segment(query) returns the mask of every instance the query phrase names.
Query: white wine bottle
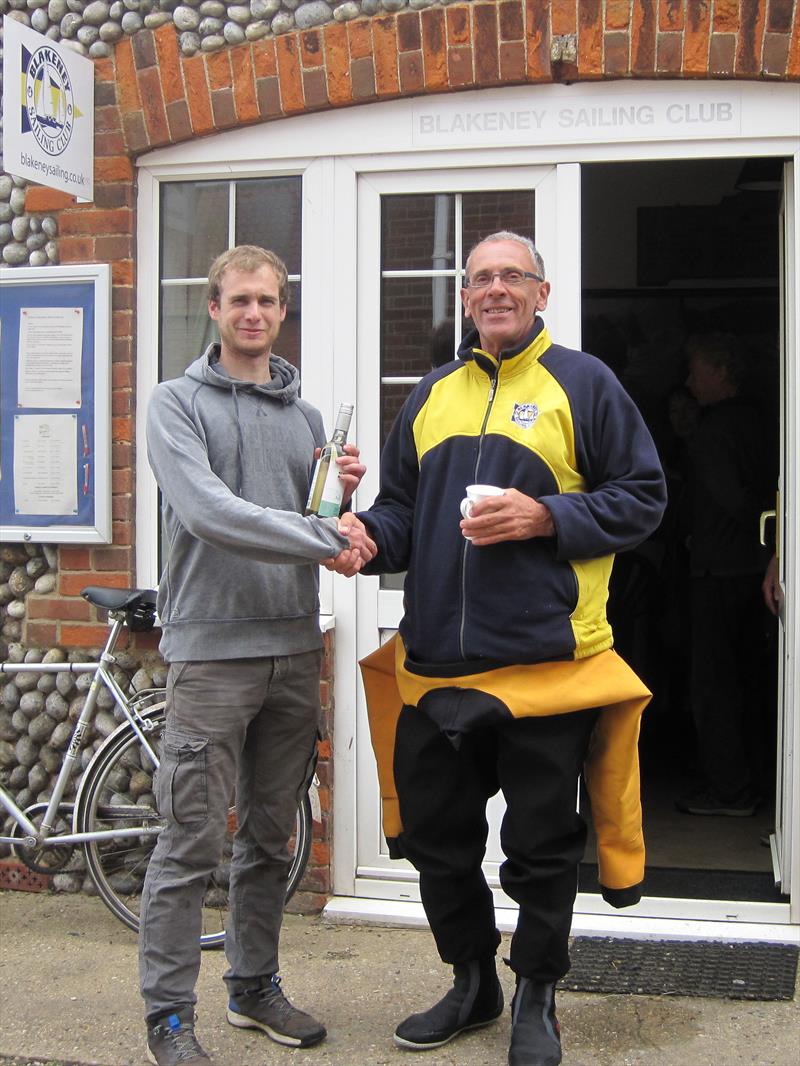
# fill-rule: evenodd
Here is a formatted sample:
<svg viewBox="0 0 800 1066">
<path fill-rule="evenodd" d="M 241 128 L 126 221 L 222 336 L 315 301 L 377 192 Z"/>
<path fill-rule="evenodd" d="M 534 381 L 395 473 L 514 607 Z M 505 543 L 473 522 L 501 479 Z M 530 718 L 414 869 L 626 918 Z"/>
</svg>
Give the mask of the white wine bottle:
<svg viewBox="0 0 800 1066">
<path fill-rule="evenodd" d="M 321 517 L 334 517 L 340 514 L 343 495 L 343 485 L 339 477 L 339 468 L 335 460 L 342 455 L 354 408 L 352 404 L 341 404 L 332 437 L 322 448 L 314 470 L 305 511 L 306 515 L 315 514 Z"/>
</svg>

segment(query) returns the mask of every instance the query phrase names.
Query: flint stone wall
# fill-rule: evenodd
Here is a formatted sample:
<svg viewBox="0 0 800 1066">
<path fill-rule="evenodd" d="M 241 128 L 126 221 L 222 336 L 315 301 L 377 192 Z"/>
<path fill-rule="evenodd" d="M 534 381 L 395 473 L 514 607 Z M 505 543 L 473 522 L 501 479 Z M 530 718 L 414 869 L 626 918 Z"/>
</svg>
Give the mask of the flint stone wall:
<svg viewBox="0 0 800 1066">
<path fill-rule="evenodd" d="M 41 674 L 26 671 L 0 675 L 0 783 L 13 795 L 21 808 L 49 800 L 73 728 L 83 708 L 92 675 L 64 672 Z M 32 648 L 19 642 L 28 592 L 47 593 L 56 585 L 56 551 L 47 545 L 3 546 L 0 550 L 0 660 L 15 663 L 69 663 L 91 661 L 98 657 L 100 649 Z M 157 653 L 134 654 L 117 650 L 113 676 L 123 691 L 132 692 L 166 685 L 166 668 Z M 108 689 L 100 690 L 97 714 L 83 741 L 79 766 L 68 784 L 65 801 L 74 799 L 81 774 L 100 745 L 124 719 Z M 57 891 L 75 892 L 93 888 L 85 873 L 83 854 L 76 850 L 66 871 L 56 874 L 51 882 Z M 10 835 L 13 822 L 6 818 L 2 835 Z M 9 846 L 0 845 L 0 859 L 11 854 Z"/>
</svg>

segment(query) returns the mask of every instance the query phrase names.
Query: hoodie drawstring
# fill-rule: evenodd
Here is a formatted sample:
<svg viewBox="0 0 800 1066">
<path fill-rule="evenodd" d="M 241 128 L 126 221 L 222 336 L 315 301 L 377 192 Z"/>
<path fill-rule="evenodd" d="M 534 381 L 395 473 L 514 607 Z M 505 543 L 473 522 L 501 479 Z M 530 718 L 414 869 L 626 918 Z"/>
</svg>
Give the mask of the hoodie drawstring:
<svg viewBox="0 0 800 1066">
<path fill-rule="evenodd" d="M 241 424 L 239 403 L 238 398 L 238 392 L 235 384 L 231 384 L 237 430 L 237 480 L 235 492 L 237 496 L 242 497 L 243 491 L 244 449 L 244 443 Z"/>
</svg>

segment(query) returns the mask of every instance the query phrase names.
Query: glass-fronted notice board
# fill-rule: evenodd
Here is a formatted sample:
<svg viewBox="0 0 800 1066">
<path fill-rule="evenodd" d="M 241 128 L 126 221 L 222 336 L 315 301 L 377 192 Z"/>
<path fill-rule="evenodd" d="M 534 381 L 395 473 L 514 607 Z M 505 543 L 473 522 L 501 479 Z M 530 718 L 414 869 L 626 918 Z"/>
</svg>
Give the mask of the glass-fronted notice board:
<svg viewBox="0 0 800 1066">
<path fill-rule="evenodd" d="M 104 264 L 52 267 L 0 268 L 0 536 L 3 540 L 54 543 L 108 543 L 111 539 L 111 440 L 110 436 L 111 312 L 110 268 Z"/>
</svg>

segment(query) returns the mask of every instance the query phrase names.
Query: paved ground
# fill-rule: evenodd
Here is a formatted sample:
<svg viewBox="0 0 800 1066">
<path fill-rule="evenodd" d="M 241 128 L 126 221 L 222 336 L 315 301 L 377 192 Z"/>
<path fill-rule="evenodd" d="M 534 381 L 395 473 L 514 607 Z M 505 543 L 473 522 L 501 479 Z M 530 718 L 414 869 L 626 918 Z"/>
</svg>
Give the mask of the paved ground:
<svg viewBox="0 0 800 1066">
<path fill-rule="evenodd" d="M 219 1066 L 506 1066 L 509 1012 L 492 1028 L 463 1037 L 442 1050 L 415 1056 L 395 1049 L 390 1038 L 398 1019 L 433 1002 L 449 984 L 449 973 L 435 955 L 428 932 L 363 926 L 332 926 L 320 920 L 289 916 L 285 925 L 282 960 L 285 987 L 296 1003 L 316 1013 L 328 1025 L 329 1039 L 315 1050 L 295 1051 L 279 1047 L 261 1035 L 233 1029 L 225 1021 L 221 977 L 225 964 L 222 952 L 204 952 L 199 985 L 199 1036 Z M 96 899 L 8 891 L 0 894 L 0 1062 L 5 1066 L 131 1066 L 145 1063 L 141 1009 L 136 988 L 136 941 Z M 792 1002 L 752 1003 L 670 996 L 654 997 L 563 993 L 558 1000 L 565 1050 L 564 1066 L 797 1066 L 800 1043 L 800 996 Z M 501 976 L 509 999 L 513 987 L 509 970 Z"/>
</svg>

